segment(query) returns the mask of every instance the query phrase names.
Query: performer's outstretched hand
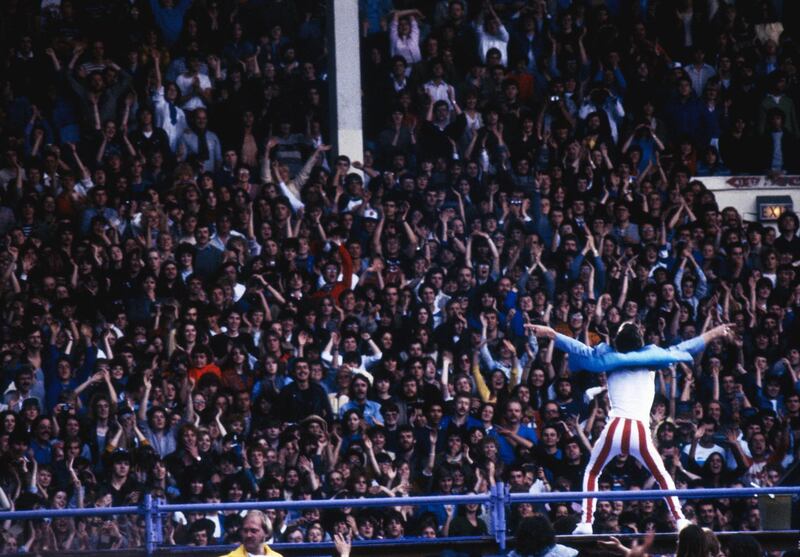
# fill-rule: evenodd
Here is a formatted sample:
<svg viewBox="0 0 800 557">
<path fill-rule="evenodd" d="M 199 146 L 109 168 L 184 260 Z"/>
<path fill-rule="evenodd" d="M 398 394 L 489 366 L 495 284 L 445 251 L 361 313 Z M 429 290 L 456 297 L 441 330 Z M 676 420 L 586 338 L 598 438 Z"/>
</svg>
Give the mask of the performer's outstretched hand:
<svg viewBox="0 0 800 557">
<path fill-rule="evenodd" d="M 732 327 L 728 324 L 723 324 L 707 331 L 704 335 L 706 342 L 710 342 L 718 338 L 724 338 L 729 340 L 733 338 L 734 334 Z"/>
<path fill-rule="evenodd" d="M 550 327 L 541 325 L 525 324 L 524 328 L 528 329 L 537 337 L 546 337 L 552 339 L 556 337 L 556 331 Z"/>
</svg>

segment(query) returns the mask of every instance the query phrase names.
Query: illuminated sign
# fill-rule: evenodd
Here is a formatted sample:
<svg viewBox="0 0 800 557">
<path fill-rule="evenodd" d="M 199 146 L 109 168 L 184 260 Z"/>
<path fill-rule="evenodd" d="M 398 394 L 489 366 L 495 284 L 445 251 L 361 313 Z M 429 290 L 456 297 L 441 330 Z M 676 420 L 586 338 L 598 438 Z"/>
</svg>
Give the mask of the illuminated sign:
<svg viewBox="0 0 800 557">
<path fill-rule="evenodd" d="M 793 207 L 791 196 L 757 196 L 756 201 L 758 218 L 760 222 L 772 222 L 777 221 L 784 212 L 792 211 Z"/>
</svg>

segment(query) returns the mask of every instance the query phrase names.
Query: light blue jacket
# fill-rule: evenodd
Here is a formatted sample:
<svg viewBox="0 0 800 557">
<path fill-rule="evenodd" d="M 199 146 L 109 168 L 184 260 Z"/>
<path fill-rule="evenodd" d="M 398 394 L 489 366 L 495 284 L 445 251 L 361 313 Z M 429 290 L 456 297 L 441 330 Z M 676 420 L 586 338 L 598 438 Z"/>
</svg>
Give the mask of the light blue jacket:
<svg viewBox="0 0 800 557">
<path fill-rule="evenodd" d="M 694 359 L 693 355 L 701 351 L 706 347 L 702 335 L 665 349 L 655 345 L 648 345 L 636 351 L 625 353 L 619 353 L 606 343 L 602 343 L 593 348 L 567 336 L 557 333 L 555 341 L 555 347 L 570 354 L 569 366 L 572 371 L 583 370 L 595 373 L 609 372 L 624 369 L 660 369 L 680 362 L 687 363 L 692 363 Z"/>
</svg>

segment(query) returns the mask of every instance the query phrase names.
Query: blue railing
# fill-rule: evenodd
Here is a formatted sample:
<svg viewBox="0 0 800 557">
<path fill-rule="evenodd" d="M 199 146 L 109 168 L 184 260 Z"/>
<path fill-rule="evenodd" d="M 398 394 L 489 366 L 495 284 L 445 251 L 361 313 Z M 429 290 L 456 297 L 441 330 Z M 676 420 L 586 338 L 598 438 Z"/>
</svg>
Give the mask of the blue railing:
<svg viewBox="0 0 800 557">
<path fill-rule="evenodd" d="M 67 517 L 126 515 L 144 516 L 145 521 L 145 552 L 151 556 L 162 542 L 162 515 L 177 512 L 209 513 L 213 512 L 274 509 L 297 510 L 316 508 L 320 509 L 350 507 L 354 508 L 408 506 L 439 504 L 489 504 L 494 539 L 501 550 L 505 550 L 507 529 L 506 508 L 509 504 L 526 503 L 573 502 L 589 497 L 601 500 L 623 501 L 660 499 L 669 496 L 687 499 L 734 498 L 760 496 L 772 497 L 782 495 L 800 496 L 800 486 L 771 487 L 767 488 L 753 487 L 731 488 L 584 492 L 510 493 L 507 485 L 498 482 L 487 494 L 474 495 L 426 496 L 288 501 L 252 501 L 236 503 L 167 504 L 147 494 L 141 506 L 56 509 L 43 509 L 0 512 L 0 520 L 19 520 Z"/>
</svg>

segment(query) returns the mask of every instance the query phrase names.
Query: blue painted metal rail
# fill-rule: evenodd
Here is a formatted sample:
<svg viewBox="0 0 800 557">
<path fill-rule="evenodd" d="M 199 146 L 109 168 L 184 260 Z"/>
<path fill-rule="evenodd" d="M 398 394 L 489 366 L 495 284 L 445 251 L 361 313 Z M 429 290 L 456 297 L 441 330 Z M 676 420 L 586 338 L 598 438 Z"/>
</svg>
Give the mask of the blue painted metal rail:
<svg viewBox="0 0 800 557">
<path fill-rule="evenodd" d="M 766 488 L 756 487 L 701 489 L 651 490 L 616 491 L 584 492 L 555 492 L 534 494 L 524 493 L 514 493 L 509 495 L 510 503 L 529 502 L 536 503 L 576 501 L 586 498 L 592 498 L 600 500 L 626 501 L 633 500 L 650 500 L 674 496 L 683 499 L 738 498 L 757 496 L 800 495 L 800 486 L 787 486 Z"/>
<path fill-rule="evenodd" d="M 800 497 L 800 486 L 760 488 L 755 487 L 708 489 L 654 490 L 624 491 L 528 493 L 509 493 L 508 486 L 498 482 L 487 495 L 420 496 L 389 498 L 385 497 L 377 498 L 287 501 L 252 501 L 239 503 L 167 504 L 146 494 L 142 506 L 109 507 L 74 509 L 44 509 L 0 512 L 0 520 L 21 520 L 64 517 L 134 515 L 145 517 L 145 549 L 148 555 L 152 555 L 162 541 L 161 519 L 163 515 L 176 512 L 191 512 L 204 513 L 264 509 L 300 510 L 310 508 L 351 508 L 412 506 L 436 504 L 489 504 L 494 529 L 493 536 L 501 551 L 506 549 L 506 505 L 518 503 L 541 503 L 575 501 L 589 497 L 601 500 L 651 500 L 671 496 L 688 499 L 731 498 L 788 495 Z"/>
<path fill-rule="evenodd" d="M 359 508 L 376 507 L 411 506 L 434 504 L 468 504 L 473 503 L 482 504 L 489 503 L 491 499 L 490 494 L 479 495 L 425 496 L 403 497 L 386 497 L 362 499 L 336 499 L 292 501 L 253 501 L 246 503 L 207 503 L 185 504 L 159 504 L 157 508 L 158 512 L 202 512 L 273 509 L 296 510 L 311 508 L 327 509 L 349 507 Z"/>
</svg>

